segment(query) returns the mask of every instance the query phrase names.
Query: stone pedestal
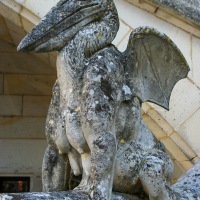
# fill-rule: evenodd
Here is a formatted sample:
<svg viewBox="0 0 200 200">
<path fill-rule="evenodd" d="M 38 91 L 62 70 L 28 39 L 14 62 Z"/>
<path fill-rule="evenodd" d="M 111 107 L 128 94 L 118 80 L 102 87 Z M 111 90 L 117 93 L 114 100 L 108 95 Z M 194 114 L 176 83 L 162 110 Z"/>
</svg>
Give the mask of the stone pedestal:
<svg viewBox="0 0 200 200">
<path fill-rule="evenodd" d="M 7 194 L 1 194 L 0 196 L 0 200 L 48 200 L 53 200 L 57 199 L 62 200 L 88 200 L 88 197 L 86 193 L 85 192 L 77 191 L 67 191 L 65 192 L 60 192 L 38 193 L 25 193 Z M 141 195 L 137 196 L 133 195 L 119 194 L 115 193 L 112 197 L 112 200 L 148 200 L 145 196 Z"/>
</svg>

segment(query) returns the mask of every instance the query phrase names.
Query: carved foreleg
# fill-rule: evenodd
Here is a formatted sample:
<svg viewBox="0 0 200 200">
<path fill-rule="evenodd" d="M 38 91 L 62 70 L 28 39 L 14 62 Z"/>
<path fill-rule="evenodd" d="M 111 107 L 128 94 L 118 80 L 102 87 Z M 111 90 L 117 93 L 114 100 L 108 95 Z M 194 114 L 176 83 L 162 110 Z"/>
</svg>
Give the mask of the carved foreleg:
<svg viewBox="0 0 200 200">
<path fill-rule="evenodd" d="M 100 89 L 98 86 L 88 85 L 84 90 L 82 110 L 82 125 L 83 131 L 91 152 L 91 160 L 90 183 L 90 198 L 93 200 L 110 200 L 111 198 L 112 187 L 113 179 L 113 170 L 115 161 L 116 149 L 116 140 L 113 125 L 115 110 L 113 101 L 110 101 Z"/>
<path fill-rule="evenodd" d="M 139 174 L 140 179 L 145 190 L 149 195 L 150 200 L 175 200 L 177 199 L 174 193 L 171 193 L 170 190 L 168 182 L 173 172 L 173 164 L 170 158 L 164 152 L 157 150 L 155 150 L 155 151 L 149 154 L 145 159 L 142 164 Z"/>
<path fill-rule="evenodd" d="M 111 198 L 112 187 L 113 179 L 113 169 L 115 160 L 116 148 L 116 142 L 115 137 L 111 132 L 101 131 L 103 132 L 98 132 L 103 127 L 91 127 L 87 126 L 87 130 L 89 134 L 91 134 L 92 135 L 87 137 L 89 146 L 91 151 L 91 166 L 90 183 L 89 181 L 90 187 L 90 196 L 92 200 L 110 200 Z"/>
<path fill-rule="evenodd" d="M 91 145 L 90 144 L 91 152 L 91 176 L 92 184 L 91 191 L 90 195 L 91 199 L 98 200 L 107 200 L 111 199 L 112 186 L 113 180 L 113 168 L 115 160 L 116 148 L 116 143 L 114 135 L 110 132 L 105 132 L 100 135 L 99 136 L 94 138 Z"/>
</svg>

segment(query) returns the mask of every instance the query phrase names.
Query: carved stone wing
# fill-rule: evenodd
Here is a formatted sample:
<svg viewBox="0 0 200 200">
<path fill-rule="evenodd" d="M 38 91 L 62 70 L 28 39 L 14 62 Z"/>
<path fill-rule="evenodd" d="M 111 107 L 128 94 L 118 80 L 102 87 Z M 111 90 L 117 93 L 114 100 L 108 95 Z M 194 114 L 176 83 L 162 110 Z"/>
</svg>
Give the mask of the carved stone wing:
<svg viewBox="0 0 200 200">
<path fill-rule="evenodd" d="M 127 49 L 124 53 L 127 58 L 127 68 L 126 70 L 130 79 L 131 84 L 133 88 L 134 95 L 140 98 L 142 102 L 149 101 L 157 104 L 168 110 L 169 108 L 169 103 L 171 92 L 176 83 L 181 79 L 186 77 L 188 73 L 189 69 L 188 65 L 184 57 L 180 51 L 177 47 L 166 35 L 159 32 L 152 28 L 146 27 L 140 27 L 131 34 L 128 45 Z"/>
</svg>

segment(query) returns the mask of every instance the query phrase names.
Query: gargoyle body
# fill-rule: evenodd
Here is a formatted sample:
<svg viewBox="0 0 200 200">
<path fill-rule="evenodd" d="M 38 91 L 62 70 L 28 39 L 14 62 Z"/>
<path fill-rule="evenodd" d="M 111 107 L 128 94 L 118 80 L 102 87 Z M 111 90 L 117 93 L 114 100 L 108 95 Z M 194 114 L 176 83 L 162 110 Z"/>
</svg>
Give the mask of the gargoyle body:
<svg viewBox="0 0 200 200">
<path fill-rule="evenodd" d="M 186 77 L 188 72 L 188 66 L 183 56 L 172 41 L 166 36 L 161 34 L 154 29 L 146 27 L 138 28 L 131 34 L 127 50 L 121 54 L 111 43 L 117 33 L 119 22 L 116 10 L 112 0 L 88 0 L 84 1 L 68 0 L 61 0 L 46 16 L 41 22 L 21 43 L 18 49 L 24 51 L 31 51 L 42 52 L 58 50 L 57 69 L 58 78 L 53 89 L 53 95 L 47 118 L 46 129 L 48 144 L 43 163 L 43 191 L 60 191 L 65 190 L 69 175 L 69 167 L 76 176 L 82 174 L 82 180 L 76 189 L 88 192 L 90 198 L 96 200 L 110 200 L 112 191 L 130 194 L 141 192 L 142 188 L 148 193 L 151 199 L 173 199 L 178 198 L 176 193 L 172 193 L 172 197 L 164 197 L 163 189 L 168 187 L 167 182 L 173 171 L 173 165 L 171 160 L 164 152 L 162 144 L 158 142 L 143 122 L 141 114 L 141 104 L 145 101 L 150 101 L 168 109 L 171 91 L 178 80 Z"/>
</svg>

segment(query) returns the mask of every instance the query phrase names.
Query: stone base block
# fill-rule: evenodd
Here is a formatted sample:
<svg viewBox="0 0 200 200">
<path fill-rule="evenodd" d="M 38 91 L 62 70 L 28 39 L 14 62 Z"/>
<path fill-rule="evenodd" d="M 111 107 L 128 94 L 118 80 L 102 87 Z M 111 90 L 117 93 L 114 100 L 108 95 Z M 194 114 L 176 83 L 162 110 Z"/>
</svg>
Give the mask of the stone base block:
<svg viewBox="0 0 200 200">
<path fill-rule="evenodd" d="M 40 193 L 25 193 L 7 194 L 0 194 L 0 200 L 48 200 L 56 200 L 54 199 L 61 200 L 88 200 L 88 196 L 85 192 L 79 191 L 67 191 L 65 192 L 58 192 Z M 112 200 L 148 200 L 145 196 L 141 195 L 138 196 L 115 193 L 112 197 Z"/>
</svg>

